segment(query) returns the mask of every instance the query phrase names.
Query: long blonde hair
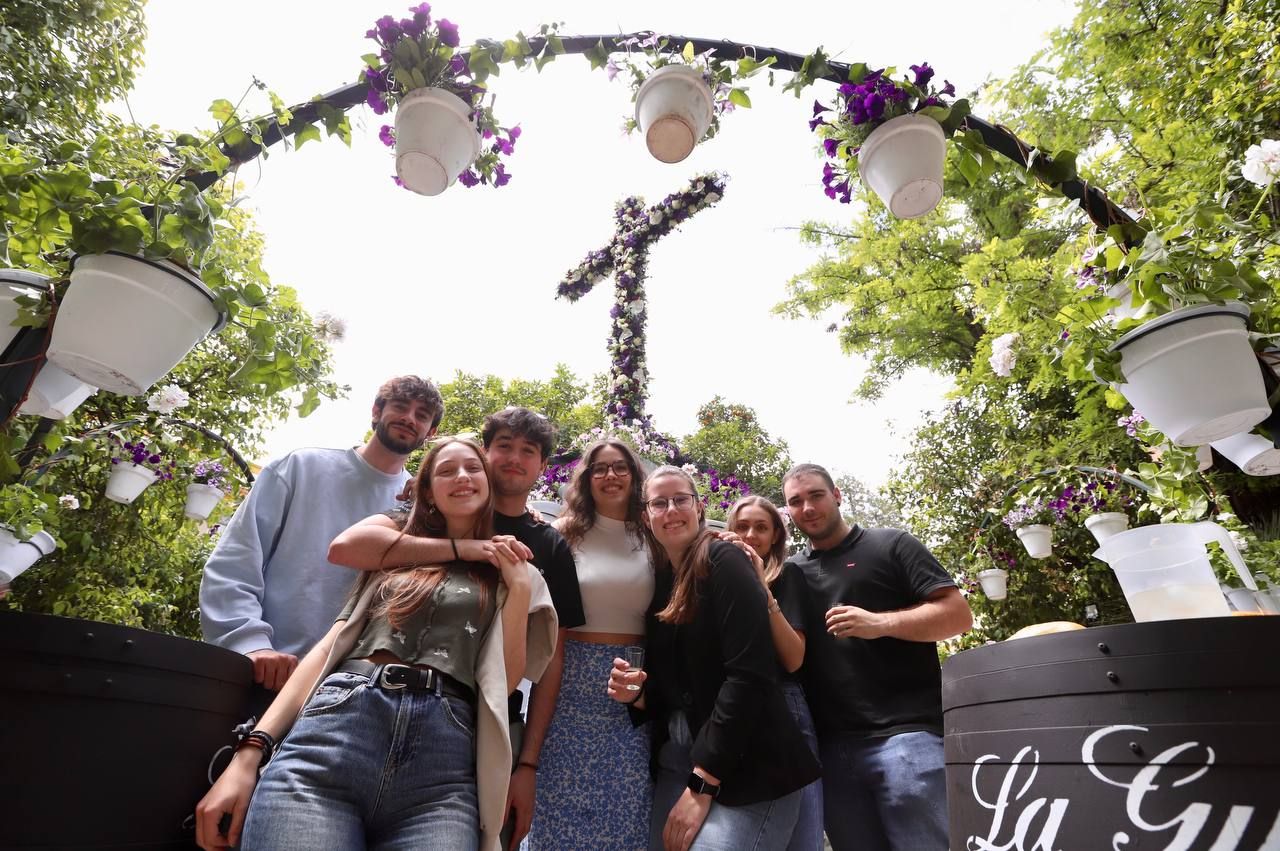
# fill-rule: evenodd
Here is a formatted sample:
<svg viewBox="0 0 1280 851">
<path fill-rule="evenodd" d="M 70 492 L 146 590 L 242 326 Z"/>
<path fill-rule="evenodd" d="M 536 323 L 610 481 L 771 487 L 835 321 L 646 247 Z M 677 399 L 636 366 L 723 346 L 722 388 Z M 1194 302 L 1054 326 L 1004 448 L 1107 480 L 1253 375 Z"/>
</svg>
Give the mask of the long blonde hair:
<svg viewBox="0 0 1280 851">
<path fill-rule="evenodd" d="M 462 444 L 471 449 L 480 461 L 486 481 L 487 500 L 476 516 L 472 527 L 464 537 L 476 539 L 493 537 L 494 499 L 489 464 L 481 447 L 472 440 L 449 437 L 437 442 L 425 457 L 411 486 L 413 504 L 401 534 L 432 538 L 448 538 L 447 521 L 431 500 L 432 478 L 440 452 L 449 445 Z M 393 627 L 398 628 L 432 595 L 446 576 L 446 566 L 438 565 L 410 565 L 363 573 L 353 593 L 357 598 L 370 581 L 381 580 L 376 599 L 370 611 L 370 617 L 385 617 Z M 471 576 L 480 586 L 480 606 L 486 606 L 487 596 L 497 585 L 496 570 L 489 565 L 476 564 L 470 567 Z M 387 553 L 398 543 L 398 538 L 387 548 Z"/>
<path fill-rule="evenodd" d="M 782 567 L 787 557 L 786 527 L 780 511 L 771 501 L 761 495 L 748 495 L 736 501 L 726 515 L 725 526 L 728 531 L 733 531 L 739 510 L 748 507 L 758 507 L 769 516 L 774 532 L 774 538 L 768 550 L 762 558 L 764 565 L 764 578 L 766 585 L 771 586 L 781 573 Z"/>
</svg>

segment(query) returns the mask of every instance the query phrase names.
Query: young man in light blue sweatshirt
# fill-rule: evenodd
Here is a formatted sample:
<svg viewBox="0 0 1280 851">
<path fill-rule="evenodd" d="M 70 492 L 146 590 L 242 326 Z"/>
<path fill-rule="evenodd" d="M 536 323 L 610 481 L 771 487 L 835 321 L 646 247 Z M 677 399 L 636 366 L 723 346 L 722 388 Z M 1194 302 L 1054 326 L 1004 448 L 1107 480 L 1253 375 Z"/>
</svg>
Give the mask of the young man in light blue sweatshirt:
<svg viewBox="0 0 1280 851">
<path fill-rule="evenodd" d="M 226 528 L 204 569 L 200 593 L 201 624 L 205 641 L 246 655 L 253 661 L 255 681 L 272 690 L 279 690 L 303 655 L 324 635 L 341 609 L 353 582 L 352 572 L 334 569 L 327 559 L 329 544 L 338 534 L 365 517 L 392 508 L 407 479 L 404 467 L 408 455 L 436 433 L 445 406 L 434 383 L 416 376 L 401 376 L 387 381 L 379 390 L 372 409 L 374 433 L 365 445 L 349 449 L 305 448 L 268 462 Z"/>
</svg>

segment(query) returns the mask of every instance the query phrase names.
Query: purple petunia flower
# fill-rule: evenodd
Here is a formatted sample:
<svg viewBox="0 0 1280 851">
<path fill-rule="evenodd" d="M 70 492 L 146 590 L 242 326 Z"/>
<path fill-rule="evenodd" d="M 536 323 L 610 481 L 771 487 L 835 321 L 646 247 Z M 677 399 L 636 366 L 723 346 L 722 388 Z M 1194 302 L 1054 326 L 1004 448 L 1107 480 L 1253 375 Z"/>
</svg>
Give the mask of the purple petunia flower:
<svg viewBox="0 0 1280 851">
<path fill-rule="evenodd" d="M 415 17 L 410 17 L 399 20 L 399 27 L 404 35 L 416 40 L 421 37 L 427 27 L 425 21 L 421 21 Z"/>
<path fill-rule="evenodd" d="M 830 111 L 831 108 L 823 105 L 815 99 L 813 106 L 813 116 L 818 116 L 823 112 Z"/>
<path fill-rule="evenodd" d="M 365 70 L 365 78 L 367 83 L 372 90 L 379 92 L 387 92 L 389 89 L 389 85 L 385 71 L 369 68 Z"/>
<path fill-rule="evenodd" d="M 827 156 L 832 158 L 836 157 L 839 143 L 838 140 L 828 138 L 823 141 L 824 150 Z"/>
<path fill-rule="evenodd" d="M 500 187 L 506 185 L 510 180 L 510 176 L 505 170 L 503 163 L 499 163 L 495 166 L 494 175 L 494 187 Z"/>
<path fill-rule="evenodd" d="M 460 43 L 458 30 L 457 26 L 446 19 L 440 19 L 437 24 L 437 28 L 440 42 L 449 47 L 457 47 Z"/>
<path fill-rule="evenodd" d="M 814 131 L 818 126 L 822 126 L 828 124 L 825 120 L 819 117 L 814 117 L 809 123 L 809 130 Z"/>
<path fill-rule="evenodd" d="M 955 87 L 951 82 L 944 80 L 945 85 L 939 93 L 946 96 L 955 96 Z"/>
<path fill-rule="evenodd" d="M 449 65 L 451 72 L 455 75 L 466 74 L 470 74 L 468 61 L 470 57 L 466 54 L 457 54 L 450 59 Z"/>
<path fill-rule="evenodd" d="M 379 139 L 385 146 L 394 147 L 395 143 L 394 128 L 390 125 L 382 125 L 379 132 Z"/>
<path fill-rule="evenodd" d="M 415 19 L 421 19 L 423 23 L 429 23 L 431 7 L 428 2 L 424 2 L 419 5 L 414 7 L 410 7 L 409 11 L 412 13 Z"/>
<path fill-rule="evenodd" d="M 914 85 L 921 88 L 926 87 L 935 74 L 935 72 L 926 61 L 920 65 L 911 65 L 910 68 L 913 72 L 915 76 L 914 81 Z"/>
<path fill-rule="evenodd" d="M 478 176 L 470 169 L 466 169 L 459 175 L 458 180 L 459 182 L 468 187 L 474 187 L 480 182 Z"/>
<path fill-rule="evenodd" d="M 387 113 L 387 106 L 380 93 L 370 87 L 367 96 L 366 101 L 368 105 L 376 115 L 381 115 Z"/>
</svg>

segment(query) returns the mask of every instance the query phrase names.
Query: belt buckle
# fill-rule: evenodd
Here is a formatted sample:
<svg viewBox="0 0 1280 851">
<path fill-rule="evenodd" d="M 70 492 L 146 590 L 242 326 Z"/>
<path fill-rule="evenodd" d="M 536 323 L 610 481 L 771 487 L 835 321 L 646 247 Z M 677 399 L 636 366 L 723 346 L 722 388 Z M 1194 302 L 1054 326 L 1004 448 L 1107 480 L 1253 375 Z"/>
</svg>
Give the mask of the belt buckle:
<svg viewBox="0 0 1280 851">
<path fill-rule="evenodd" d="M 382 688 L 388 690 L 406 689 L 408 683 L 404 681 L 398 682 L 393 682 L 388 678 L 394 669 L 407 669 L 407 666 L 390 664 L 384 665 L 379 677 L 379 683 Z"/>
</svg>

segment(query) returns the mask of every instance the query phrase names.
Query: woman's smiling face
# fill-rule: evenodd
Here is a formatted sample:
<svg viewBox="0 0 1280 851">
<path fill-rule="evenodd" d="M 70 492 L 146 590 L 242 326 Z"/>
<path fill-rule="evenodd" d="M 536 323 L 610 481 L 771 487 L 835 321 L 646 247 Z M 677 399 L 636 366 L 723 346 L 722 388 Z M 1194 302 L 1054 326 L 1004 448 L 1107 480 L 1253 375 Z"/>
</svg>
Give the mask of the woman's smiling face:
<svg viewBox="0 0 1280 851">
<path fill-rule="evenodd" d="M 437 455 L 431 471 L 431 495 L 433 502 L 440 512 L 447 517 L 467 517 L 483 510 L 489 499 L 489 484 L 485 475 L 483 463 L 473 448 L 464 443 L 455 443 L 444 447 Z"/>
</svg>

